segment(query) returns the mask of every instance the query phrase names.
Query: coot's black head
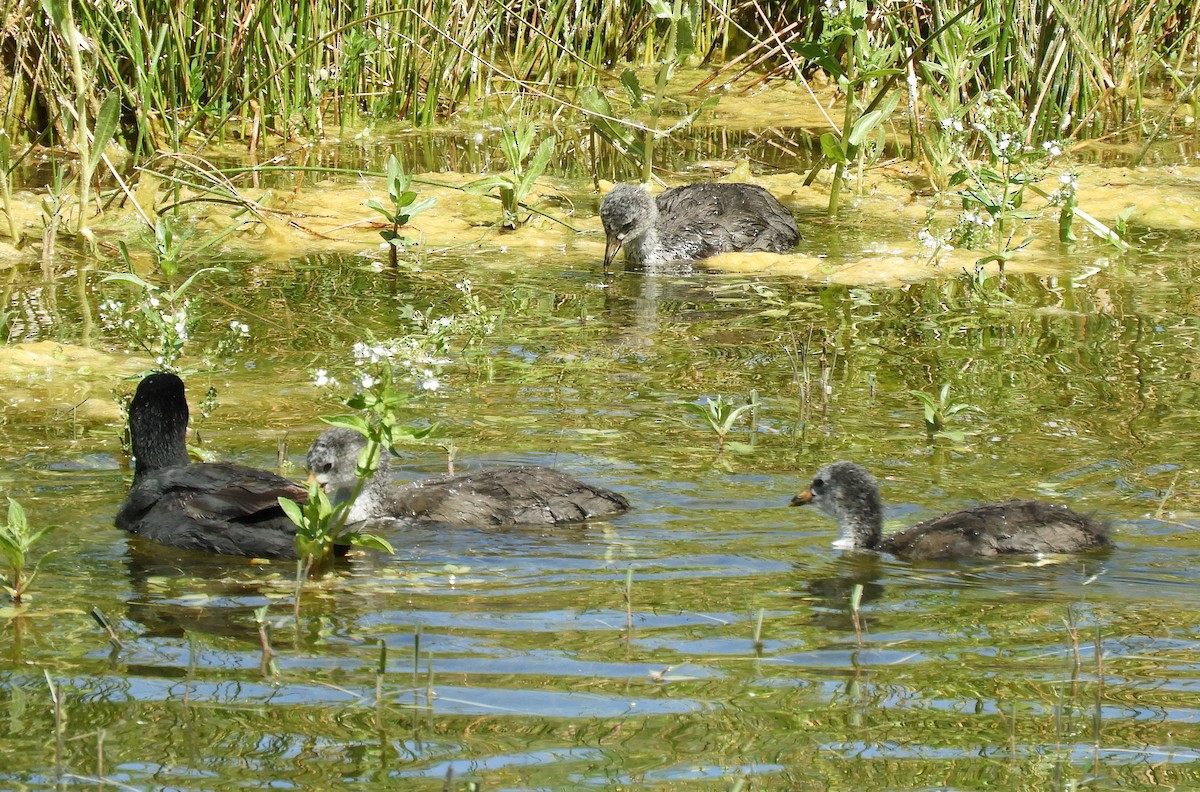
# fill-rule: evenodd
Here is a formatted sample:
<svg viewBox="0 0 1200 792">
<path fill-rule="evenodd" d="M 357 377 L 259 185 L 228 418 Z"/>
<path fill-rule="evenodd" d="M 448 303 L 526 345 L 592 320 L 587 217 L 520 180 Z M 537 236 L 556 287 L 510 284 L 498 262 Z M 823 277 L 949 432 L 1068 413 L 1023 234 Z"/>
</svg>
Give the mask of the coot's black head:
<svg viewBox="0 0 1200 792">
<path fill-rule="evenodd" d="M 603 200 L 600 209 L 600 215 L 606 234 L 606 248 L 604 266 L 606 271 L 625 242 L 640 237 L 657 224 L 657 208 L 653 197 L 641 186 L 630 184 L 616 184 Z"/>
<path fill-rule="evenodd" d="M 135 463 L 135 478 L 147 472 L 164 468 L 189 464 L 186 446 L 186 434 L 189 412 L 182 380 L 174 374 L 167 372 L 158 372 L 145 377 L 138 386 L 129 409 L 129 425 Z"/>
<path fill-rule="evenodd" d="M 811 503 L 838 522 L 840 534 L 833 546 L 842 548 L 874 549 L 878 546 L 882 531 L 883 509 L 881 496 L 875 479 L 865 468 L 853 462 L 841 461 L 824 466 L 816 473 L 808 489 L 793 498 L 790 505 L 796 506 Z"/>
</svg>

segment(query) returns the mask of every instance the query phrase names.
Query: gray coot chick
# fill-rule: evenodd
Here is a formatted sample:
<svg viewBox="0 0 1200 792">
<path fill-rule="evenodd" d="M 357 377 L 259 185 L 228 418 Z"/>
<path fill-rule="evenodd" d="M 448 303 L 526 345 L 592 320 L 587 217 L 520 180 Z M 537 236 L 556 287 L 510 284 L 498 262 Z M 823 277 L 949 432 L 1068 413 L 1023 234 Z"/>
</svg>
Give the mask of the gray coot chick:
<svg viewBox="0 0 1200 792">
<path fill-rule="evenodd" d="M 624 249 L 627 262 L 634 268 L 677 261 L 696 261 L 724 252 L 743 251 L 766 251 L 780 253 L 791 251 L 800 238 L 793 215 L 769 192 L 760 186 L 743 183 L 702 183 L 669 189 L 654 198 L 640 185 L 618 184 L 602 199 L 600 214 L 607 240 L 604 264 L 606 272 L 619 250 Z"/>
<path fill-rule="evenodd" d="M 1081 552 L 1110 546 L 1109 530 L 1106 524 L 1075 512 L 1065 506 L 1034 500 L 1016 500 L 973 507 L 951 512 L 888 535 L 882 535 L 883 506 L 877 482 L 865 468 L 852 462 L 841 461 L 824 466 L 815 475 L 808 489 L 792 499 L 791 506 L 813 503 L 839 523 L 840 534 L 833 546 L 846 549 L 880 550 L 908 560 L 941 560 L 971 558 L 990 558 L 1004 554 L 1026 555 Z"/>
<path fill-rule="evenodd" d="M 281 496 L 304 502 L 307 490 L 289 480 L 265 470 L 232 463 L 191 463 L 186 450 L 186 431 L 189 414 L 183 381 L 172 373 L 154 373 L 140 381 L 129 409 L 129 426 L 135 462 L 133 485 L 115 519 L 116 527 L 171 547 L 228 555 L 270 558 L 296 558 L 295 527 L 276 501 Z"/>
<path fill-rule="evenodd" d="M 388 452 L 381 452 L 379 471 L 364 486 L 347 519 L 351 523 L 380 516 L 462 526 L 571 523 L 618 514 L 630 508 L 627 500 L 617 493 L 588 484 L 556 470 L 538 466 L 508 467 L 420 481 L 406 485 L 395 485 L 387 480 Z M 335 428 L 323 432 L 308 450 L 307 461 L 310 472 L 335 503 L 348 500 L 356 484 L 357 457 L 367 442 L 361 434 L 351 429 Z"/>
</svg>

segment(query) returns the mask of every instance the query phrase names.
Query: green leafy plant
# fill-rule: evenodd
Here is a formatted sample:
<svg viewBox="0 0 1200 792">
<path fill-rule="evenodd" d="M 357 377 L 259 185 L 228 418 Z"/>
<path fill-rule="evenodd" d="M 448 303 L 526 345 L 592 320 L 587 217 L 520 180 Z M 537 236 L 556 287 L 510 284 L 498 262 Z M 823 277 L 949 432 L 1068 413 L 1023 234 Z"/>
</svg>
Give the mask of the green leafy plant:
<svg viewBox="0 0 1200 792">
<path fill-rule="evenodd" d="M 913 118 L 915 150 L 921 157 L 935 194 L 941 196 L 948 188 L 951 171 L 961 160 L 971 132 L 963 120 L 966 114 L 965 105 L 976 91 L 974 87 L 981 66 L 995 45 L 996 24 L 988 20 L 963 18 L 946 27 L 941 34 L 929 41 L 927 56 L 915 64 L 920 78 L 920 95 L 930 112 Z"/>
<path fill-rule="evenodd" d="M 508 162 L 510 173 L 489 175 L 466 186 L 468 193 L 485 194 L 494 189 L 498 189 L 503 211 L 503 227 L 514 230 L 525 222 L 520 213 L 523 203 L 531 191 L 536 181 L 545 171 L 553 154 L 556 143 L 555 136 L 544 137 L 534 150 L 534 143 L 538 130 L 536 124 L 523 114 L 519 114 L 515 124 L 505 124 L 502 130 L 501 147 Z"/>
<path fill-rule="evenodd" d="M 656 142 L 692 125 L 703 110 L 716 104 L 720 97 L 709 96 L 665 129 L 660 124 L 669 85 L 681 64 L 695 52 L 695 32 L 699 17 L 699 5 L 692 2 L 646 0 L 647 5 L 657 19 L 666 21 L 667 31 L 659 53 L 653 93 L 646 93 L 634 69 L 627 69 L 621 74 L 620 82 L 631 109 L 631 117 L 623 119 L 600 90 L 594 86 L 585 87 L 580 94 L 580 103 L 589 115 L 593 131 L 638 166 L 642 183 L 650 182 Z"/>
<path fill-rule="evenodd" d="M 682 404 L 685 410 L 703 419 L 718 437 L 718 455 L 727 447 L 742 454 L 753 450 L 749 444 L 727 441 L 727 436 L 739 419 L 746 413 L 760 406 L 756 391 L 752 391 L 746 404 L 736 407 L 722 395 L 718 395 L 714 398 L 706 398 L 703 404 L 687 403 Z"/>
<path fill-rule="evenodd" d="M 875 100 L 864 106 L 862 92 L 887 77 L 898 74 L 904 58 L 900 40 L 888 39 L 887 28 L 866 24 L 869 10 L 867 0 L 849 0 L 841 3 L 827 3 L 822 33 L 818 40 L 797 45 L 796 49 L 803 56 L 820 67 L 835 80 L 844 97 L 845 103 L 841 128 L 837 134 L 828 131 L 820 136 L 822 155 L 836 165 L 828 205 L 828 214 L 835 215 L 839 209 L 840 192 L 847 168 L 862 165 L 865 146 L 870 137 L 894 111 L 903 95 L 900 91 L 877 93 Z"/>
<path fill-rule="evenodd" d="M 926 431 L 931 440 L 938 435 L 962 443 L 966 435 L 960 430 L 945 429 L 946 421 L 954 416 L 964 412 L 982 412 L 978 408 L 972 405 L 950 402 L 950 383 L 944 383 L 936 397 L 922 391 L 912 390 L 908 392 L 922 404 Z"/>
<path fill-rule="evenodd" d="M 394 268 L 398 263 L 398 251 L 418 243 L 415 239 L 401 233 L 400 229 L 407 225 L 413 217 L 435 205 L 436 199 L 431 197 L 419 198 L 418 193 L 411 189 L 412 176 L 404 171 L 396 155 L 391 155 L 388 160 L 385 184 L 391 204 L 388 208 L 373 199 L 366 201 L 366 206 L 380 213 L 391 223 L 391 227 L 381 230 L 380 234 L 389 247 L 389 263 Z"/>
<path fill-rule="evenodd" d="M 154 357 L 157 366 L 170 370 L 178 370 L 178 363 L 193 334 L 197 319 L 190 309 L 192 304 L 186 295 L 199 278 L 209 273 L 228 271 L 220 267 L 211 267 L 196 271 L 180 285 L 173 289 L 156 285 L 131 272 L 109 274 L 102 282 L 121 282 L 130 284 L 139 294 L 131 305 L 118 298 L 109 298 L 101 302 L 99 309 L 103 326 L 123 334 L 131 343 Z M 249 325 L 233 320 L 220 340 L 205 356 L 210 359 L 218 359 L 236 348 L 249 333 Z"/>
<path fill-rule="evenodd" d="M 14 604 L 21 605 L 25 594 L 36 577 L 40 564 L 50 553 L 46 554 L 29 570 L 30 554 L 35 544 L 55 526 L 49 526 L 35 531 L 30 528 L 24 508 L 15 500 L 10 497 L 6 524 L 0 524 L 0 550 L 8 566 L 7 581 L 4 585 Z"/>
</svg>

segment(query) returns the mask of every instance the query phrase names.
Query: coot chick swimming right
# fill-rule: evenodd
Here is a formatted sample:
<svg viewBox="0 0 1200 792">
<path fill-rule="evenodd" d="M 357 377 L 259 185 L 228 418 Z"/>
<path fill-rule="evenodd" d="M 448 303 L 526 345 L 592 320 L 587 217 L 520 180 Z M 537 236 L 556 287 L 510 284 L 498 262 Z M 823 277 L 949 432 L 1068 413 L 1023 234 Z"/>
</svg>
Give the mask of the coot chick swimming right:
<svg viewBox="0 0 1200 792">
<path fill-rule="evenodd" d="M 907 560 L 983 559 L 1005 554 L 1027 555 L 1082 552 L 1111 546 L 1108 525 L 1077 513 L 1065 506 L 1034 500 L 1018 500 L 982 505 L 954 511 L 891 534 L 882 535 L 883 505 L 877 483 L 868 471 L 856 463 L 841 461 L 824 466 L 815 475 L 808 489 L 793 498 L 790 505 L 795 506 L 811 503 L 839 522 L 840 534 L 833 546 L 845 549 L 880 550 Z"/>
<path fill-rule="evenodd" d="M 636 267 L 680 261 L 700 260 L 723 252 L 746 251 L 790 252 L 801 238 L 793 216 L 767 189 L 748 183 L 700 183 L 668 189 L 654 198 L 641 185 L 617 184 L 601 202 L 600 215 L 606 234 L 604 268 L 606 273 L 619 250 L 624 249 L 627 263 Z"/>
<path fill-rule="evenodd" d="M 156 542 L 178 548 L 226 555 L 268 558 L 296 558 L 296 527 L 277 503 L 280 496 L 303 502 L 307 496 L 306 489 L 269 471 L 233 463 L 191 463 L 186 449 L 186 432 L 189 414 L 183 381 L 173 373 L 161 372 L 148 375 L 139 383 L 129 409 L 129 426 L 135 465 L 133 483 L 115 519 L 115 526 Z"/>
<path fill-rule="evenodd" d="M 591 485 L 551 468 L 536 466 L 507 467 L 419 481 L 406 485 L 395 485 L 387 480 L 389 452 L 382 450 L 377 474 L 365 483 L 348 516 L 349 523 L 383 516 L 461 526 L 510 525 L 544 525 L 577 522 L 619 514 L 630 507 L 625 497 L 601 487 Z M 357 483 L 356 470 L 359 453 L 367 446 L 365 437 L 353 429 L 335 428 L 324 431 L 314 442 L 307 453 L 307 467 L 334 503 L 348 500 Z"/>
</svg>

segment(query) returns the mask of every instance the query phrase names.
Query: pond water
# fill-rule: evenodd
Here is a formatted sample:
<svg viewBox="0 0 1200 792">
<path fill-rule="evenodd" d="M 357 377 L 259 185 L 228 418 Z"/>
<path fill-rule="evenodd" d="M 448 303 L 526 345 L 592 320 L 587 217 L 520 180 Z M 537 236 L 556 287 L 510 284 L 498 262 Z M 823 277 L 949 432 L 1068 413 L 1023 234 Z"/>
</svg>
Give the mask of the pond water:
<svg viewBox="0 0 1200 792">
<path fill-rule="evenodd" d="M 305 590 L 297 623 L 292 566 L 193 556 L 141 544 L 111 526 L 128 484 L 114 390 L 128 393 L 147 359 L 130 355 L 121 336 L 83 319 L 110 290 L 93 271 L 44 282 L 36 272 L 13 271 L 9 294 L 11 345 L 5 350 L 0 478 L 38 524 L 59 524 L 27 609 L 0 617 L 0 787 L 240 787 L 479 789 L 1024 789 L 1193 787 L 1200 784 L 1200 477 L 1196 424 L 1200 406 L 1200 233 L 1168 223 L 1134 225 L 1136 251 L 1121 255 L 1090 240 L 1068 250 L 1045 242 L 1013 264 L 1002 294 L 974 298 L 953 265 L 916 265 L 912 241 L 922 213 L 868 198 L 836 223 L 819 215 L 818 191 L 791 193 L 806 238 L 795 256 L 727 261 L 718 272 L 601 277 L 594 195 L 583 181 L 571 185 L 579 236 L 544 227 L 467 244 L 484 232 L 430 227 L 449 249 L 422 257 L 418 271 L 381 272 L 369 229 L 349 245 L 288 237 L 265 256 L 237 250 L 186 265 L 223 264 L 196 292 L 210 328 L 244 320 L 253 330 L 245 348 L 216 371 L 186 377 L 203 448 L 211 455 L 274 469 L 281 441 L 293 466 L 345 392 L 312 385 L 312 370 L 346 364 L 353 342 L 405 332 L 404 305 L 457 310 L 464 273 L 480 301 L 505 313 L 502 323 L 445 371 L 443 388 L 421 408 L 456 445 L 458 469 L 527 462 L 548 463 L 626 494 L 636 508 L 612 521 L 550 529 L 379 526 L 398 553 L 359 555 Z M 972 503 L 1018 496 L 1048 497 L 1112 520 L 1117 547 L 1109 556 L 934 565 L 846 556 L 831 547 L 835 527 L 818 511 L 785 507 L 818 466 L 838 458 L 859 460 L 880 476 L 891 528 Z M 760 407 L 729 436 L 747 447 L 718 454 L 714 433 L 680 405 L 722 395 L 742 404 L 755 391 Z M 950 419 L 962 438 L 927 437 L 913 389 L 933 394 L 946 382 L 953 401 L 977 408 Z M 445 452 L 427 445 L 398 460 L 395 475 L 419 477 L 446 469 Z M 350 177 L 298 197 L 315 205 L 363 187 Z M 90 612 L 105 614 L 124 644 L 114 650 Z M 196 407 L 213 385 L 221 406 L 201 422 Z M 263 606 L 273 657 L 265 657 L 255 610 Z M 1164 188 L 1195 196 L 1191 176 Z M 49 681 L 62 688 L 58 725 Z M 1096 172 L 1093 183 L 1132 178 Z"/>
</svg>

